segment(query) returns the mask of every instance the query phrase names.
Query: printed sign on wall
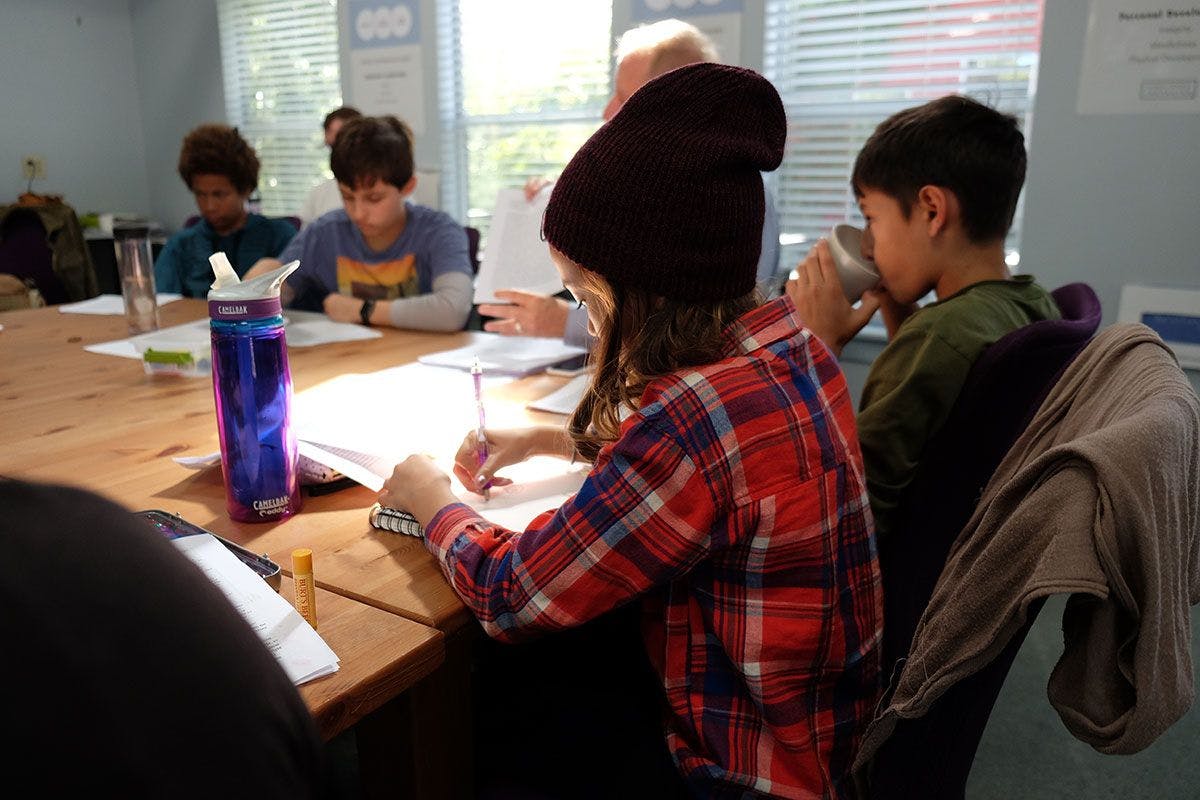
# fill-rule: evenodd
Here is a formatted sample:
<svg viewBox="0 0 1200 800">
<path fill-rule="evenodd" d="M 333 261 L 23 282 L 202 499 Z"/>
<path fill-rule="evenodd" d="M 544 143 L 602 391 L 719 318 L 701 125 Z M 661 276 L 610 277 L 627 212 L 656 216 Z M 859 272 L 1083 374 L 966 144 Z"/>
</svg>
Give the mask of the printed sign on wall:
<svg viewBox="0 0 1200 800">
<path fill-rule="evenodd" d="M 1091 0 L 1076 110 L 1081 114 L 1107 114 L 1200 113 L 1200 5 L 1185 3 L 1167 3 L 1132 0 Z"/>
<path fill-rule="evenodd" d="M 425 132 L 425 104 L 418 8 L 418 0 L 351 0 L 348 6 L 350 53 L 350 102 L 368 115 L 393 114 L 404 120 L 418 137 Z"/>
</svg>

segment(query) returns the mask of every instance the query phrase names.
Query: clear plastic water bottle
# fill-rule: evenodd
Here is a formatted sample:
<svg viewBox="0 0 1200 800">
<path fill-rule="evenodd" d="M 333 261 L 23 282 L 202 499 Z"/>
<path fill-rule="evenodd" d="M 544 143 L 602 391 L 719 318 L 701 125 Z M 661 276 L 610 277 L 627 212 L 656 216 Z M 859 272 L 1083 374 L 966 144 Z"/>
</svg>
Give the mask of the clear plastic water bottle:
<svg viewBox="0 0 1200 800">
<path fill-rule="evenodd" d="M 302 500 L 299 487 L 297 441 L 291 425 L 292 386 L 281 306 L 276 281 L 274 297 L 222 299 L 209 295 L 214 394 L 228 510 L 232 519 L 247 522 L 265 522 L 283 520 L 300 510 Z"/>
<path fill-rule="evenodd" d="M 149 227 L 144 224 L 126 224 L 113 227 L 114 244 L 124 303 L 126 318 L 131 335 L 157 330 L 159 324 L 151 244 L 149 238 Z"/>
</svg>

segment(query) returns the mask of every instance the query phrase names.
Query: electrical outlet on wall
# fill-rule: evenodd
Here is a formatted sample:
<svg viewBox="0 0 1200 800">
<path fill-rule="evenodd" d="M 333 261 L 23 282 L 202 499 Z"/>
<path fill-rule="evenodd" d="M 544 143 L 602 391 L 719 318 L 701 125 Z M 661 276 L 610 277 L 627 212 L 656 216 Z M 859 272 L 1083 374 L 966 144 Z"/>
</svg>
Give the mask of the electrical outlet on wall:
<svg viewBox="0 0 1200 800">
<path fill-rule="evenodd" d="M 27 155 L 21 158 L 23 177 L 28 180 L 43 179 L 46 177 L 45 164 L 45 160 L 43 156 L 37 155 Z"/>
</svg>

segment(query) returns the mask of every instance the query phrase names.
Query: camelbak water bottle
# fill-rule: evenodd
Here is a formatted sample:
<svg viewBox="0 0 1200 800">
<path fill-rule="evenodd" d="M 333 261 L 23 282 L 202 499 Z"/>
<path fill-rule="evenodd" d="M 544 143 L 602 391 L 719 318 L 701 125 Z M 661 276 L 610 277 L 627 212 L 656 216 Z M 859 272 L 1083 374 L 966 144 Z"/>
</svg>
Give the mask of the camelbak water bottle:
<svg viewBox="0 0 1200 800">
<path fill-rule="evenodd" d="M 299 265 L 295 262 L 261 278 L 212 290 L 209 299 L 214 394 L 228 511 L 232 519 L 248 522 L 267 522 L 285 519 L 300 510 L 301 502 L 297 466 L 298 458 L 297 441 L 290 422 L 293 391 L 279 291 L 283 278 Z"/>
</svg>

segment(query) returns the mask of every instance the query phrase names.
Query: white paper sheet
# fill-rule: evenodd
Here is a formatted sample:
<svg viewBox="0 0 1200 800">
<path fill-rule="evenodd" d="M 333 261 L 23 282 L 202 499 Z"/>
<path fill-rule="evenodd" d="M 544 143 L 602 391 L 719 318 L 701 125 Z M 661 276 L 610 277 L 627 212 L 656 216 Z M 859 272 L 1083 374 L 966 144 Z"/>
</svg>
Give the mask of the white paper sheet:
<svg viewBox="0 0 1200 800">
<path fill-rule="evenodd" d="M 452 472 L 452 459 L 434 457 L 434 461 L 451 476 L 451 492 L 461 501 L 489 520 L 512 530 L 524 530 L 535 517 L 544 512 L 558 508 L 579 490 L 587 474 L 587 465 L 575 464 L 552 457 L 539 456 L 502 470 L 499 474 L 512 480 L 513 484 L 491 488 L 489 499 L 467 490 Z M 382 489 L 385 480 L 391 476 L 394 465 L 404 459 L 357 452 L 334 446 L 306 442 L 308 456 L 336 469 L 374 491 Z"/>
<path fill-rule="evenodd" d="M 338 472 L 375 491 L 380 491 L 386 478 L 390 476 L 396 461 L 392 458 L 360 452 L 328 444 L 299 440 L 299 451 L 305 456 Z"/>
<path fill-rule="evenodd" d="M 574 378 L 555 391 L 539 399 L 526 403 L 529 409 L 564 415 L 571 415 L 578 406 L 591 382 L 592 376 L 588 374 L 582 374 Z"/>
<path fill-rule="evenodd" d="M 94 298 L 77 302 L 58 305 L 59 313 L 72 313 L 98 315 L 124 315 L 124 303 L 123 296 L 118 294 L 103 294 Z M 175 293 L 157 293 L 156 297 L 157 305 L 161 306 L 182 299 L 182 295 Z"/>
<path fill-rule="evenodd" d="M 339 667 L 339 658 L 304 618 L 260 577 L 242 563 L 224 546 L 209 534 L 198 534 L 172 540 L 176 547 L 197 565 L 225 594 L 234 606 L 243 616 L 278 660 L 291 680 L 297 685 L 337 671 Z"/>
<path fill-rule="evenodd" d="M 429 454 L 450 475 L 458 447 L 476 424 L 473 384 L 469 373 L 415 363 L 367 374 L 345 375 L 297 394 L 293 408 L 293 423 L 305 455 L 345 474 L 377 492 L 399 462 L 413 453 Z M 538 513 L 558 507 L 580 487 L 587 471 L 587 465 L 572 465 L 558 458 L 541 457 L 503 470 L 501 474 L 514 480 L 514 486 L 493 488 L 490 501 L 469 492 L 452 476 L 452 492 L 487 518 L 512 529 L 522 530 Z M 485 374 L 484 383 L 489 426 L 506 428 L 527 423 L 521 408 L 515 404 L 499 405 L 488 402 L 487 393 L 512 379 Z"/>
<path fill-rule="evenodd" d="M 585 349 L 565 344 L 561 339 L 533 337 L 510 337 L 497 334 L 476 334 L 475 340 L 469 345 L 460 348 L 434 353 L 419 357 L 418 361 L 422 364 L 469 371 L 477 358 L 485 374 L 494 373 L 516 376 L 531 374 L 542 370 L 551 365 L 585 354 Z"/>
<path fill-rule="evenodd" d="M 141 360 L 143 351 L 149 346 L 159 350 L 191 352 L 207 350 L 210 346 L 209 319 L 202 319 L 127 338 L 89 345 L 83 349 L 91 352 Z M 330 343 L 378 338 L 383 335 L 380 331 L 357 324 L 335 322 L 319 312 L 284 310 L 288 347 L 307 347 Z"/>
<path fill-rule="evenodd" d="M 522 189 L 506 189 L 499 192 L 493 214 L 486 248 L 483 252 L 475 288 L 475 303 L 503 302 L 495 298 L 495 291 L 505 289 L 521 289 L 542 294 L 555 294 L 563 289 L 562 281 L 550 257 L 548 246 L 541 239 L 541 221 L 551 193 L 548 189 L 541 192 L 531 201 L 526 201 Z"/>
</svg>

